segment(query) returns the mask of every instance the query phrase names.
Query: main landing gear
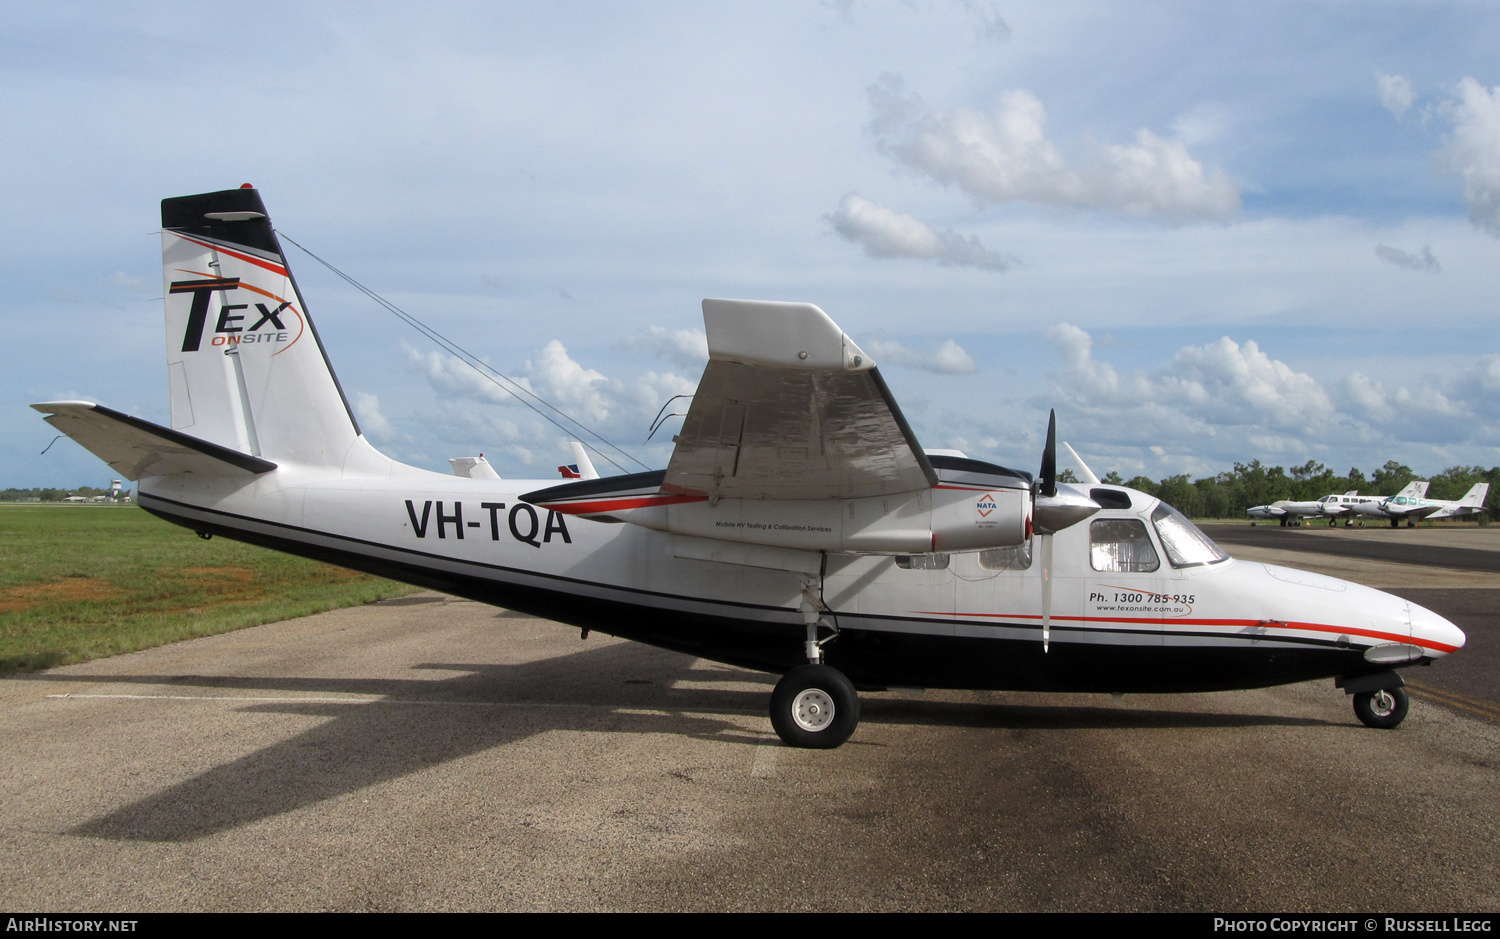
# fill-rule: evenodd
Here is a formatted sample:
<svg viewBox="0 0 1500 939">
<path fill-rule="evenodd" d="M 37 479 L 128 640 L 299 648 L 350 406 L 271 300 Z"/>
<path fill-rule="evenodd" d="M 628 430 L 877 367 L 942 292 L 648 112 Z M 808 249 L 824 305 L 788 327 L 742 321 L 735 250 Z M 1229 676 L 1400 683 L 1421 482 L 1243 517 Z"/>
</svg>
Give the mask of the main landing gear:
<svg viewBox="0 0 1500 939">
<path fill-rule="evenodd" d="M 838 637 L 838 628 L 824 619 L 819 611 L 822 606 L 818 580 L 809 577 L 803 584 L 801 608 L 806 629 L 805 651 L 809 663 L 792 669 L 779 680 L 772 693 L 770 705 L 771 722 L 781 740 L 789 746 L 818 749 L 835 749 L 849 739 L 858 725 L 860 710 L 859 699 L 852 683 L 838 670 L 823 664 L 822 646 Z M 819 640 L 818 631 L 821 625 L 832 630 L 832 635 Z"/>
<path fill-rule="evenodd" d="M 848 740 L 858 725 L 860 708 L 857 694 L 850 680 L 836 669 L 820 664 L 807 664 L 791 669 L 776 685 L 771 697 L 771 721 L 780 739 L 789 746 L 818 749 L 835 749 Z"/>
</svg>

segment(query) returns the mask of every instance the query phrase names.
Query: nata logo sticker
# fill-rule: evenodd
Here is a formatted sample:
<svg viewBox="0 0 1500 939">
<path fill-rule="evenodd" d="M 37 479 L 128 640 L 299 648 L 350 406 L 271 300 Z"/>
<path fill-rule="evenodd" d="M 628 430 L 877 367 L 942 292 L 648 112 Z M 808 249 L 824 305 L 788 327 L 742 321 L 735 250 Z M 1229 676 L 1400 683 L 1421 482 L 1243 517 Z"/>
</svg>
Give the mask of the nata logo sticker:
<svg viewBox="0 0 1500 939">
<path fill-rule="evenodd" d="M 991 492 L 986 494 L 977 501 L 976 508 L 978 514 L 981 519 L 987 518 L 997 509 L 997 505 Z"/>
</svg>

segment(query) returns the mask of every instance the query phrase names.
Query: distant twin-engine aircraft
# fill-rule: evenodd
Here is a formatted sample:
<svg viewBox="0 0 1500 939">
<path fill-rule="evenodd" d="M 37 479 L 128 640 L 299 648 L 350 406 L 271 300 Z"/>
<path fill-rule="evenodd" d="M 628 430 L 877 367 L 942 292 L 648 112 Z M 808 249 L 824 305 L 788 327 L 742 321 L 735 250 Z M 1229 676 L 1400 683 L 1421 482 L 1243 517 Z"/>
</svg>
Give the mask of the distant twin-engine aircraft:
<svg viewBox="0 0 1500 939">
<path fill-rule="evenodd" d="M 1416 521 L 1425 519 L 1436 520 L 1453 517 L 1465 517 L 1482 513 L 1489 485 L 1484 483 L 1473 485 L 1462 498 L 1455 501 L 1425 499 L 1426 486 L 1423 482 L 1421 492 L 1413 493 L 1404 492 L 1395 496 L 1372 503 L 1352 507 L 1353 511 L 1370 517 L 1390 519 L 1391 527 L 1398 527 L 1403 518 L 1411 527 Z"/>
<path fill-rule="evenodd" d="M 1316 501 L 1304 502 L 1280 500 L 1268 505 L 1254 506 L 1247 510 L 1247 515 L 1254 519 L 1276 519 L 1284 527 L 1290 524 L 1300 524 L 1301 518 L 1326 518 L 1332 521 L 1358 514 L 1376 514 L 1360 506 L 1374 507 L 1383 504 L 1390 498 L 1408 498 L 1419 499 L 1424 495 L 1429 485 L 1427 481 L 1416 481 L 1409 483 L 1396 497 L 1362 496 L 1355 489 L 1339 495 L 1333 494 L 1327 495 Z"/>
<path fill-rule="evenodd" d="M 710 358 L 665 470 L 596 479 L 583 457 L 576 482 L 502 480 L 476 459 L 451 476 L 404 465 L 377 451 L 361 433 L 290 273 L 258 191 L 246 188 L 164 200 L 162 214 L 170 427 L 79 400 L 34 405 L 55 426 L 138 484 L 142 508 L 200 533 L 233 538 L 714 660 L 782 674 L 770 698 L 771 723 L 788 745 L 837 747 L 857 729 L 860 690 L 912 687 L 1090 692 L 1207 692 L 1334 677 L 1366 725 L 1394 728 L 1408 711 L 1400 668 L 1441 658 L 1464 645 L 1464 634 L 1444 618 L 1395 596 L 1334 578 L 1232 559 L 1182 515 L 1149 494 L 1110 484 L 1059 484 L 1051 428 L 1039 477 L 978 460 L 923 451 L 871 358 L 818 307 L 804 303 L 706 299 L 702 304 Z"/>
</svg>

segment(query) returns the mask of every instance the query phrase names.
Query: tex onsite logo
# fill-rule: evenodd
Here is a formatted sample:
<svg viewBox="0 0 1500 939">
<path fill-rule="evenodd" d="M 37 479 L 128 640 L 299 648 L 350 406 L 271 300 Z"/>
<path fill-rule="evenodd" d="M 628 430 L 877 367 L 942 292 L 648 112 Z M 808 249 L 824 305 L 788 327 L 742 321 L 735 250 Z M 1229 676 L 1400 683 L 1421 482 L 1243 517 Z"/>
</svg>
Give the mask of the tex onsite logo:
<svg viewBox="0 0 1500 939">
<path fill-rule="evenodd" d="M 232 277 L 211 277 L 206 279 L 172 282 L 169 289 L 170 294 L 191 293 L 193 297 L 182 344 L 182 352 L 199 352 L 207 323 L 210 298 L 213 293 L 245 288 L 280 304 L 274 307 L 259 302 L 253 303 L 259 317 L 247 312 L 252 305 L 221 303 L 210 345 L 226 347 L 226 352 L 241 345 L 253 343 L 272 343 L 282 345 L 273 355 L 279 355 L 301 338 L 304 323 L 301 316 L 290 302 Z M 284 317 L 295 316 L 295 333 L 287 326 Z"/>
</svg>

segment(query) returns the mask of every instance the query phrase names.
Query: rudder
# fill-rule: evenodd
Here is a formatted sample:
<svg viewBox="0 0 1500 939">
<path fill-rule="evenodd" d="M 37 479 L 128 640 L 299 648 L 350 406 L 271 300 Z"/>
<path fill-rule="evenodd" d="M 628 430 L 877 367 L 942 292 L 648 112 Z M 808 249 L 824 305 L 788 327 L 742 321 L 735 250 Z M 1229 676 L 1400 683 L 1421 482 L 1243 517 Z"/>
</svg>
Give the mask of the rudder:
<svg viewBox="0 0 1500 939">
<path fill-rule="evenodd" d="M 258 457 L 315 466 L 341 467 L 361 433 L 295 285 L 258 190 L 245 188 L 166 199 L 161 202 L 167 355 L 171 408 L 171 428 Z"/>
</svg>

